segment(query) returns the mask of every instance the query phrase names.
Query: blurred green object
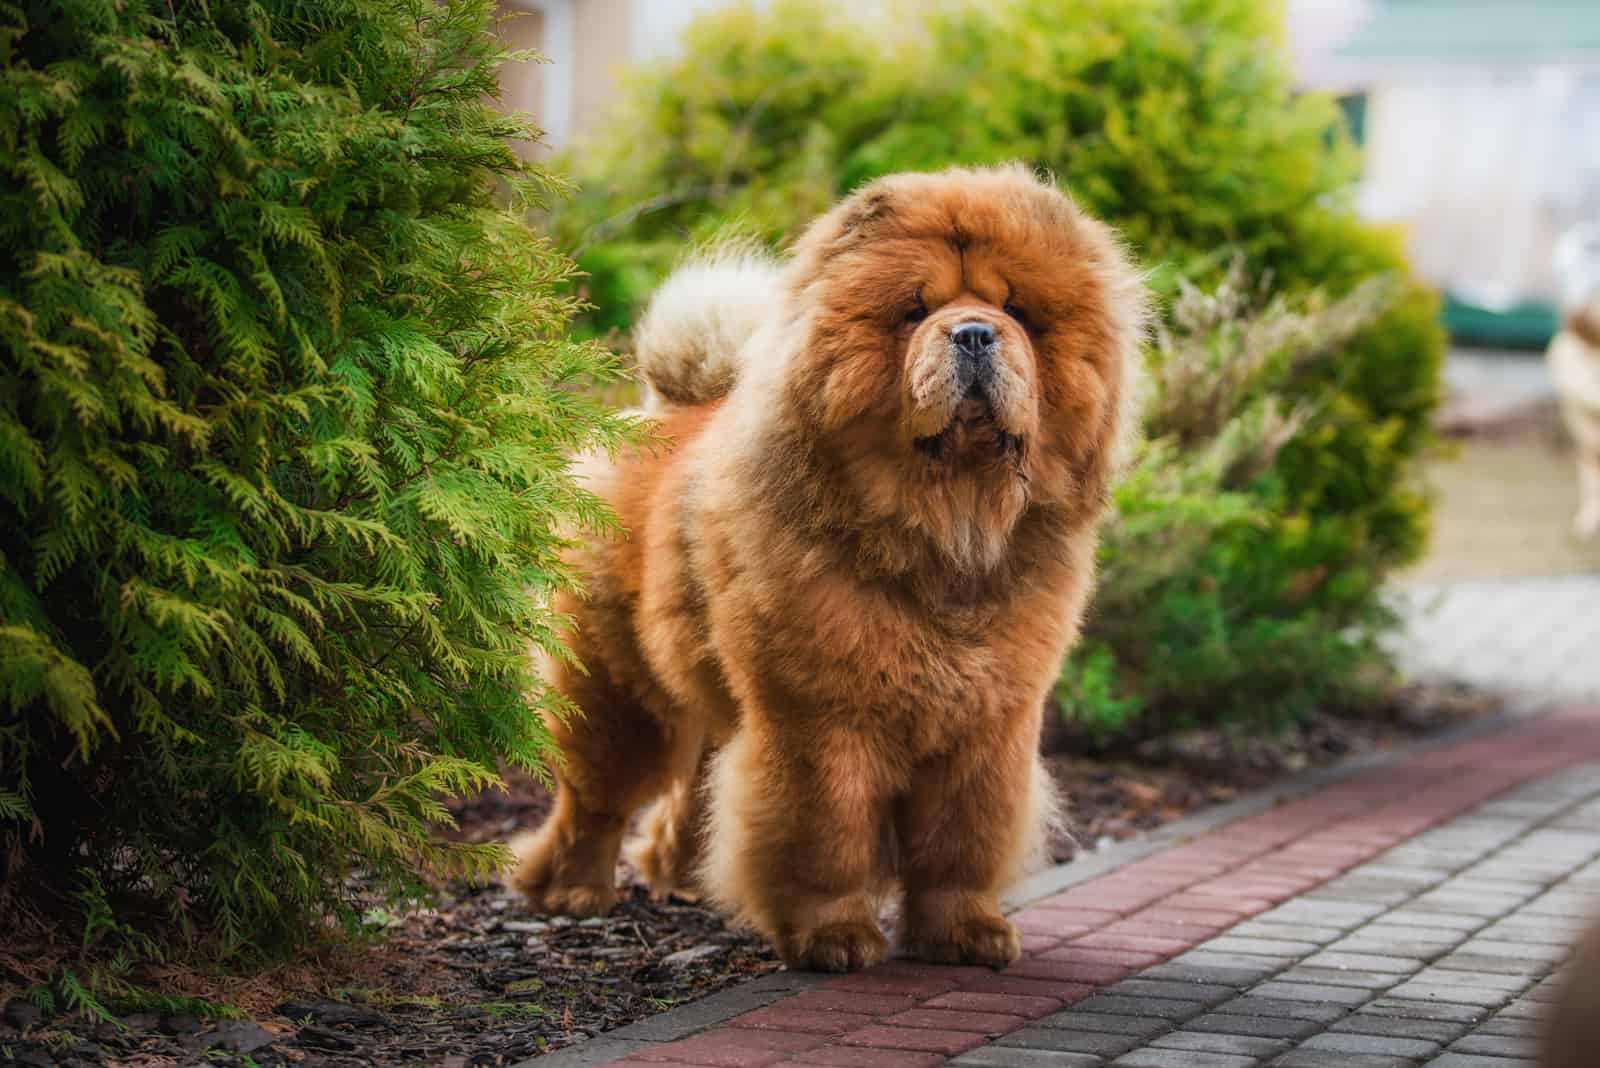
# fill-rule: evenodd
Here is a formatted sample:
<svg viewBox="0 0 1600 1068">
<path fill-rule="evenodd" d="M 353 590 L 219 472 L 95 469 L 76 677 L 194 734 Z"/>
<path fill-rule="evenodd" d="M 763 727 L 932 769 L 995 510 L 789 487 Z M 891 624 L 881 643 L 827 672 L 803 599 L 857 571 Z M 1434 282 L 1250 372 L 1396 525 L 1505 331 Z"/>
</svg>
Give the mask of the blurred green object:
<svg viewBox="0 0 1600 1068">
<path fill-rule="evenodd" d="M 1443 321 L 1452 338 L 1464 343 L 1496 347 L 1543 350 L 1559 328 L 1559 317 L 1554 305 L 1542 302 L 1525 302 L 1503 311 L 1490 310 L 1447 294 L 1444 301 Z"/>
<path fill-rule="evenodd" d="M 690 245 L 733 235 L 778 244 L 852 188 L 885 172 L 1020 160 L 1049 171 L 1088 209 L 1115 224 L 1151 270 L 1152 285 L 1171 297 L 1181 276 L 1206 291 L 1235 273 L 1267 286 L 1267 296 L 1238 312 L 1247 319 L 1276 297 L 1310 310 L 1338 300 L 1377 275 L 1391 280 L 1382 312 L 1325 358 L 1301 363 L 1289 377 L 1257 376 L 1252 388 L 1281 390 L 1281 406 L 1310 413 L 1247 487 L 1249 520 L 1217 522 L 1188 568 L 1157 583 L 1140 603 L 1142 641 L 1100 641 L 1090 673 L 1077 660 L 1066 669 L 1072 716 L 1111 732 L 1142 732 L 1177 720 L 1228 717 L 1278 721 L 1345 694 L 1377 656 L 1371 639 L 1384 625 L 1376 601 L 1385 572 L 1421 553 L 1429 520 L 1414 461 L 1429 446 L 1443 341 L 1435 295 L 1410 278 L 1398 233 L 1360 221 L 1350 200 L 1360 161 L 1335 100 L 1320 94 L 1295 95 L 1281 44 L 1280 5 L 1269 0 L 1023 0 L 1003 5 L 900 5 L 875 18 L 823 0 L 781 0 L 771 5 L 742 4 L 697 21 L 677 57 L 636 72 L 615 120 L 570 160 L 580 194 L 548 222 L 587 272 L 592 330 L 625 332 L 651 289 Z M 1129 631 L 1094 610 L 1088 634 Z M 1219 365 L 1237 356 L 1222 328 L 1214 355 Z M 1179 448 L 1165 462 L 1179 466 L 1195 461 Z"/>
<path fill-rule="evenodd" d="M 502 765 L 538 772 L 556 754 L 540 713 L 568 708 L 536 675 L 530 649 L 565 656 L 549 591 L 577 580 L 561 559 L 572 526 L 610 529 L 611 513 L 571 475 L 570 455 L 638 439 L 634 426 L 580 388 L 617 370 L 611 354 L 567 337 L 569 262 L 526 226 L 524 208 L 560 190 L 559 180 L 513 150 L 538 132 L 489 104 L 508 54 L 491 31 L 493 0 L 29 0 L 0 9 L 0 514 L 0 938 L 55 981 L 67 1007 L 96 1016 L 110 1003 L 174 1006 L 136 987 L 144 963 L 245 962 L 328 937 L 335 921 L 356 932 L 374 901 L 413 903 L 439 874 L 485 877 L 508 859 L 504 847 L 441 837 L 445 799 L 498 783 Z M 57 970 L 56 947 L 80 957 Z M 58 941 L 34 934 L 47 918 Z"/>
</svg>

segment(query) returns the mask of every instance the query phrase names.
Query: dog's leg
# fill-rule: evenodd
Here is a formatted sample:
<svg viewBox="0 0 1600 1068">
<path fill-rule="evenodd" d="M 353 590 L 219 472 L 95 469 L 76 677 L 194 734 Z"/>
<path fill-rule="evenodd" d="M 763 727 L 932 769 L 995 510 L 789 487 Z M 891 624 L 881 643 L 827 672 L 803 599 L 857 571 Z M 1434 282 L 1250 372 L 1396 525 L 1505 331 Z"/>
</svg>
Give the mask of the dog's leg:
<svg viewBox="0 0 1600 1068">
<path fill-rule="evenodd" d="M 626 854 L 629 861 L 650 886 L 653 898 L 661 900 L 673 894 L 694 899 L 698 897 L 697 883 L 707 816 L 706 808 L 707 778 L 710 756 L 704 756 L 694 764 L 692 774 L 678 778 L 666 794 L 659 798 L 645 817 L 640 837 L 629 843 Z"/>
<path fill-rule="evenodd" d="M 1053 817 L 1054 793 L 1036 755 L 1037 731 L 1015 730 L 1009 738 L 965 746 L 945 757 L 916 768 L 912 791 L 895 807 L 905 895 L 902 946 L 909 956 L 933 962 L 1005 966 L 1020 954 L 1020 940 L 1014 926 L 999 911 L 998 894 L 1020 872 L 1030 854 L 1042 848 L 1044 832 Z"/>
<path fill-rule="evenodd" d="M 747 720 L 717 759 L 711 779 L 710 821 L 703 882 L 716 899 L 767 935 L 791 969 L 847 972 L 877 964 L 886 956 L 887 942 L 878 923 L 876 893 L 883 880 L 882 844 L 886 805 L 875 758 L 855 747 L 812 738 L 779 742 L 762 723 Z"/>
<path fill-rule="evenodd" d="M 564 722 L 551 716 L 548 722 L 562 755 L 554 770 L 558 791 L 554 810 L 540 829 L 511 843 L 518 862 L 510 881 L 536 912 L 589 916 L 606 913 L 617 902 L 616 867 L 626 823 L 633 812 L 666 788 L 673 776 L 674 728 L 629 698 L 608 682 L 602 666 L 598 662 L 587 676 L 563 664 L 552 668 L 551 681 L 578 705 L 582 713 Z"/>
<path fill-rule="evenodd" d="M 1578 452 L 1579 508 L 1574 521 L 1574 531 L 1577 537 L 1587 540 L 1600 535 L 1600 448 L 1590 450 L 1580 443 Z"/>
</svg>

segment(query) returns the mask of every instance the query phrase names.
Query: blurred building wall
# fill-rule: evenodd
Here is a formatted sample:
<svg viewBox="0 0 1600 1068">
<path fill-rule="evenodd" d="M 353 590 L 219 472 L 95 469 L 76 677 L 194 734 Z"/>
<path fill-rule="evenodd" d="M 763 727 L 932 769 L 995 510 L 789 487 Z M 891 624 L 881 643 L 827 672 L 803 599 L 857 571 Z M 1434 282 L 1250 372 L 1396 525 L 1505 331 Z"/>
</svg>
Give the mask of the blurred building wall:
<svg viewBox="0 0 1600 1068">
<path fill-rule="evenodd" d="M 542 124 L 547 147 L 559 149 L 598 127 L 616 97 L 620 73 L 628 64 L 671 52 L 684 26 L 697 14 L 727 0 L 500 0 L 500 14 L 514 16 L 500 23 L 500 35 L 510 46 L 535 50 L 548 61 L 510 64 L 502 76 L 502 102 L 506 108 L 529 112 Z"/>
</svg>

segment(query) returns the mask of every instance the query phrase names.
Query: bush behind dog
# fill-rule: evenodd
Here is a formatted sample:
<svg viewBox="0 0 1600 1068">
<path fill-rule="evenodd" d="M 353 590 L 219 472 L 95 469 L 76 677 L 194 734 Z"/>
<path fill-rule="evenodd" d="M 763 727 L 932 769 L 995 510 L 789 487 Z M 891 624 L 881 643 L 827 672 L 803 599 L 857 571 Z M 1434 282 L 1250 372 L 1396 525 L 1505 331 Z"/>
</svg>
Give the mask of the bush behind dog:
<svg viewBox="0 0 1600 1068">
<path fill-rule="evenodd" d="M 858 183 L 891 171 L 1018 159 L 1052 172 L 1087 209 L 1119 227 L 1171 298 L 1179 277 L 1213 291 L 1236 269 L 1305 311 L 1343 299 L 1375 276 L 1391 279 L 1384 301 L 1333 350 L 1285 375 L 1254 376 L 1231 416 L 1254 410 L 1264 390 L 1306 415 L 1250 483 L 1170 511 L 1166 497 L 1140 497 L 1150 471 L 1119 492 L 1118 505 L 1147 525 L 1193 525 L 1195 508 L 1214 509 L 1201 550 L 1131 617 L 1110 597 L 1090 617 L 1105 639 L 1087 644 L 1065 673 L 1072 714 L 1107 731 L 1147 731 L 1179 719 L 1234 717 L 1275 721 L 1350 695 L 1363 666 L 1381 663 L 1374 640 L 1387 621 L 1376 596 L 1384 574 L 1419 554 L 1427 533 L 1428 503 L 1416 484 L 1415 462 L 1429 444 L 1442 344 L 1434 296 L 1409 278 L 1397 235 L 1357 219 L 1349 195 L 1359 162 L 1329 98 L 1292 92 L 1274 4 L 1263 0 L 1122 0 L 916 5 L 865 18 L 824 0 L 782 0 L 765 10 L 743 4 L 695 23 L 681 56 L 638 72 L 614 122 L 571 160 L 583 192 L 549 222 L 580 260 L 595 331 L 627 330 L 647 294 L 689 245 L 733 232 L 777 243 Z M 1145 463 L 1173 468 L 1159 480 L 1185 482 L 1192 448 L 1148 453 Z M 1126 558 L 1119 542 L 1115 525 L 1104 548 L 1109 567 Z M 1264 316 L 1269 300 L 1236 311 Z"/>
</svg>

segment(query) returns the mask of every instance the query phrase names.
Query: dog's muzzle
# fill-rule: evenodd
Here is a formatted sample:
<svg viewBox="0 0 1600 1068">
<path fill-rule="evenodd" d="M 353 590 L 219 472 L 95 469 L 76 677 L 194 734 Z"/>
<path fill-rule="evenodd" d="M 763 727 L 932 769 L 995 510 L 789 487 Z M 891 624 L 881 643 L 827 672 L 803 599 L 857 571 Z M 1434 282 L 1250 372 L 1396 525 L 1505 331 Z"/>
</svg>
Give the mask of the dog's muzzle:
<svg viewBox="0 0 1600 1068">
<path fill-rule="evenodd" d="M 967 321 L 957 325 L 951 330 L 950 344 L 955 364 L 957 396 L 968 397 L 975 393 L 986 394 L 995 374 L 995 358 L 999 340 L 995 327 L 984 321 Z"/>
</svg>

